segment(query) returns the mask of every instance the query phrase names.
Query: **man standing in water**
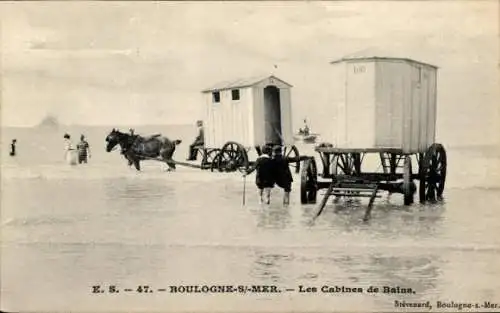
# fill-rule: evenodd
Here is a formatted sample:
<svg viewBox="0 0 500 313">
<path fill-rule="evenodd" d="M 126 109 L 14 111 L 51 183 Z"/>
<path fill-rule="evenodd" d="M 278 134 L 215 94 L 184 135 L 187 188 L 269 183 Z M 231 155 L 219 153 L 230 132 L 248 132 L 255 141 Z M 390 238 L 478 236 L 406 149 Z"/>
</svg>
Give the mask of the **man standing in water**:
<svg viewBox="0 0 500 313">
<path fill-rule="evenodd" d="M 82 134 L 80 138 L 80 142 L 77 145 L 78 154 L 78 158 L 79 164 L 84 163 L 88 163 L 88 158 L 90 158 L 91 157 L 90 152 L 90 147 L 88 143 L 85 139 L 84 135 Z"/>
<path fill-rule="evenodd" d="M 273 162 L 271 158 L 272 148 L 266 145 L 262 147 L 262 153 L 257 159 L 253 167 L 248 170 L 244 175 L 245 177 L 254 171 L 256 171 L 256 179 L 255 183 L 259 191 L 259 204 L 264 204 L 262 203 L 270 204 L 270 198 L 271 190 L 274 186 L 275 183 L 274 180 Z"/>
<path fill-rule="evenodd" d="M 283 157 L 282 152 L 282 146 L 275 146 L 273 150 L 273 162 L 274 178 L 277 185 L 284 190 L 284 195 L 283 202 L 284 206 L 289 204 L 291 188 L 292 183 L 293 179 L 287 160 Z"/>
<path fill-rule="evenodd" d="M 204 137 L 203 122 L 199 119 L 196 124 L 197 124 L 198 130 L 198 135 L 190 146 L 189 149 L 189 156 L 186 161 L 194 161 L 196 160 L 198 147 L 203 146 L 204 144 Z"/>
<path fill-rule="evenodd" d="M 17 140 L 15 139 L 13 139 L 11 145 L 10 157 L 11 156 L 15 156 L 16 154 L 16 144 Z"/>
</svg>

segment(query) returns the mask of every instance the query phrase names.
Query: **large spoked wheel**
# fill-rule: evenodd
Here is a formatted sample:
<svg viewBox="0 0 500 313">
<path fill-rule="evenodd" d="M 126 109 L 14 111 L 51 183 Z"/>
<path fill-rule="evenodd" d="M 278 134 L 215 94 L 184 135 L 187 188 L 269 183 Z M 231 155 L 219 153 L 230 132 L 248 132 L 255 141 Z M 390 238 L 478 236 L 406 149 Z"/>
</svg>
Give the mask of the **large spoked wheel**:
<svg viewBox="0 0 500 313">
<path fill-rule="evenodd" d="M 219 150 L 215 156 L 210 166 L 210 170 L 213 172 L 216 171 L 223 172 L 227 166 L 229 162 L 230 156 L 229 154 Z"/>
<path fill-rule="evenodd" d="M 414 184 L 412 178 L 412 167 L 411 158 L 410 156 L 406 156 L 404 160 L 403 169 L 403 185 L 404 205 L 409 205 L 413 203 L 414 201 Z"/>
<path fill-rule="evenodd" d="M 285 146 L 284 150 L 283 155 L 285 159 L 287 158 L 296 159 L 295 163 L 294 161 L 289 164 L 293 167 L 295 167 L 295 173 L 299 174 L 298 173 L 300 172 L 300 162 L 299 158 L 300 156 L 298 148 L 294 145 L 289 147 Z"/>
<path fill-rule="evenodd" d="M 227 142 L 220 150 L 218 154 L 215 157 L 211 167 L 212 171 L 217 170 L 221 172 L 233 172 L 237 170 L 244 172 L 248 171 L 249 166 L 248 155 L 246 150 L 241 144 L 234 142 Z"/>
<path fill-rule="evenodd" d="M 211 169 L 214 161 L 220 150 L 216 149 L 206 149 L 206 148 L 202 150 L 198 150 L 198 152 L 201 156 L 202 161 L 201 162 L 201 167 L 204 169 L 209 168 Z"/>
<path fill-rule="evenodd" d="M 349 153 L 344 154 L 335 154 L 332 158 L 330 164 L 330 173 L 333 175 L 354 175 L 357 171 L 355 165 L 355 154 Z"/>
<path fill-rule="evenodd" d="M 424 203 L 427 201 L 434 201 L 441 198 L 444 190 L 446 176 L 447 160 L 446 152 L 443 146 L 435 143 L 429 147 L 422 160 L 420 160 L 419 177 L 420 181 L 419 188 L 419 194 L 420 202 Z"/>
<path fill-rule="evenodd" d="M 316 203 L 317 191 L 318 185 L 317 176 L 317 170 L 316 163 L 313 157 L 305 160 L 302 168 L 301 175 L 301 203 L 304 204 L 312 203 Z"/>
</svg>

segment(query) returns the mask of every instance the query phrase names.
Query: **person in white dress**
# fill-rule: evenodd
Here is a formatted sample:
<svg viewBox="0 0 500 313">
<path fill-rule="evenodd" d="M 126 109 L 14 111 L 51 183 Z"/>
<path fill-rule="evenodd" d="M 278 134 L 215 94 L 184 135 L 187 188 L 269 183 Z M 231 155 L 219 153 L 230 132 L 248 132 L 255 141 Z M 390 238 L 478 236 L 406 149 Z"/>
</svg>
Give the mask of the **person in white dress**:
<svg viewBox="0 0 500 313">
<path fill-rule="evenodd" d="M 65 134 L 64 136 L 65 146 L 65 158 L 66 162 L 70 165 L 76 165 L 77 163 L 77 154 L 75 149 L 71 141 L 70 135 L 69 134 Z"/>
</svg>

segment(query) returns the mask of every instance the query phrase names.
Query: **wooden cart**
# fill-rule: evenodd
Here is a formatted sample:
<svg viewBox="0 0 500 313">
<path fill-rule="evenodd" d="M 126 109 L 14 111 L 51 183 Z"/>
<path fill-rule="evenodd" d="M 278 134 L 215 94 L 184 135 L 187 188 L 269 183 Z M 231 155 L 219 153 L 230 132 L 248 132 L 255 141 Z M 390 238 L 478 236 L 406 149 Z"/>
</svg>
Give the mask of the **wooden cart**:
<svg viewBox="0 0 500 313">
<path fill-rule="evenodd" d="M 319 175 L 316 160 L 312 157 L 304 162 L 301 174 L 301 200 L 303 204 L 316 202 L 318 190 L 327 189 L 319 205 L 318 215 L 322 212 L 330 197 L 366 197 L 370 199 L 365 215 L 365 220 L 369 218 L 374 199 L 378 197 L 380 191 L 404 194 L 404 205 L 412 204 L 417 187 L 413 180 L 419 180 L 418 190 L 420 202 L 432 201 L 442 197 L 446 178 L 447 161 L 446 152 L 443 146 L 435 141 L 437 67 L 410 59 L 356 55 L 332 62 L 335 78 L 332 89 L 336 94 L 332 97 L 331 110 L 333 125 L 329 138 L 332 142 L 315 147 L 323 171 Z M 372 167 L 368 161 L 371 157 Z"/>
<path fill-rule="evenodd" d="M 261 147 L 265 145 L 282 147 L 284 155 L 295 168 L 297 174 L 300 170 L 300 161 L 304 159 L 300 157 L 298 149 L 294 144 L 293 132 L 292 128 L 291 85 L 274 76 L 270 75 L 224 82 L 202 91 L 205 101 L 203 122 L 205 139 L 204 146 L 198 149 L 202 160 L 200 166 L 191 163 L 177 162 L 177 164 L 198 167 L 215 171 L 231 172 L 236 170 L 245 171 L 253 164 L 251 152 L 255 152 L 257 156 L 261 154 Z"/>
</svg>

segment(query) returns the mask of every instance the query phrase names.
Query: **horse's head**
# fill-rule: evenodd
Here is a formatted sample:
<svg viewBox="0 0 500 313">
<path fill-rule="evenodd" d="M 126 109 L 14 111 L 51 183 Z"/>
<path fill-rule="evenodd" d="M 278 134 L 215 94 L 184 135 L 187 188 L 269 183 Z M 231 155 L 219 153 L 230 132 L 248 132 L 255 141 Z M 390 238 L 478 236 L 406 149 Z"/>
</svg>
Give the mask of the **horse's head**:
<svg viewBox="0 0 500 313">
<path fill-rule="evenodd" d="M 107 135 L 106 139 L 105 139 L 107 143 L 106 146 L 106 150 L 107 152 L 111 152 L 115 146 L 121 142 L 122 133 L 121 133 L 117 130 L 113 128 L 113 130 Z"/>
</svg>

